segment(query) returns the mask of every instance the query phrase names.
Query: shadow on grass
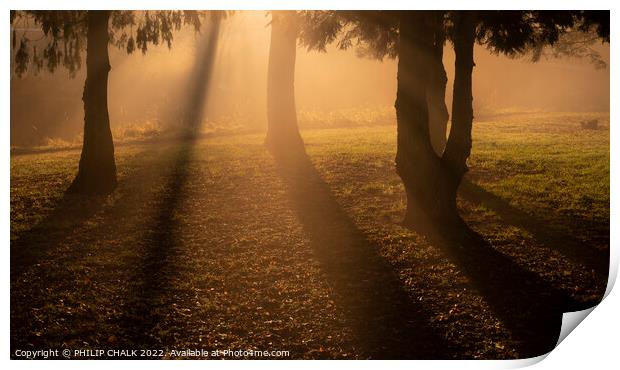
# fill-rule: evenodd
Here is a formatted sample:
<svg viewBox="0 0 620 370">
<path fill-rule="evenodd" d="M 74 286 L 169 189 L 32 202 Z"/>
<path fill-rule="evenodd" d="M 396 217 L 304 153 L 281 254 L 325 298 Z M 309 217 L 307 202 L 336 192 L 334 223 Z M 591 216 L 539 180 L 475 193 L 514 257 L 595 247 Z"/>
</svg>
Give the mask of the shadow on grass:
<svg viewBox="0 0 620 370">
<path fill-rule="evenodd" d="M 172 310 L 170 298 L 171 279 L 178 275 L 177 267 L 175 263 L 175 255 L 180 244 L 178 231 L 179 225 L 175 215 L 186 195 L 184 189 L 189 173 L 188 165 L 191 159 L 193 148 L 193 139 L 189 139 L 180 144 L 180 149 L 171 164 L 171 169 L 164 187 L 158 196 L 151 225 L 146 228 L 146 234 L 142 236 L 139 242 L 143 248 L 143 254 L 139 256 L 136 263 L 130 289 L 121 307 L 123 311 L 119 321 L 119 327 L 120 344 L 127 345 L 136 348 L 162 349 L 164 338 L 154 331 L 164 320 L 164 316 L 168 315 Z M 163 330 L 170 329 L 159 327 Z"/>
<path fill-rule="evenodd" d="M 74 233 L 82 242 L 81 249 L 68 251 L 68 255 L 74 255 L 76 259 L 81 255 L 89 252 L 88 237 L 97 235 L 81 230 L 97 213 L 102 212 L 102 218 L 98 225 L 114 231 L 114 224 L 127 216 L 129 212 L 138 208 L 144 200 L 145 192 L 140 190 L 157 176 L 158 171 L 154 171 L 151 165 L 144 165 L 144 161 L 138 159 L 125 165 L 132 170 L 129 175 L 121 178 L 119 186 L 112 195 L 87 195 L 64 193 L 52 207 L 52 211 L 33 227 L 16 235 L 15 239 L 11 241 L 11 279 L 17 277 L 30 267 L 43 261 L 49 252 L 59 249 Z M 146 150 L 139 155 L 162 162 L 165 151 L 160 150 Z"/>
<path fill-rule="evenodd" d="M 557 250 L 574 263 L 582 265 L 595 271 L 598 277 L 607 280 L 609 265 L 609 250 L 605 251 L 598 250 L 581 242 L 566 232 L 558 229 L 542 218 L 529 214 L 511 205 L 508 201 L 489 192 L 469 180 L 464 179 L 458 193 L 466 200 L 476 204 L 481 204 L 497 213 L 505 222 L 523 229 L 530 233 L 539 244 Z M 589 230 L 601 225 L 586 225 Z M 606 231 L 601 233 L 608 237 L 609 231 L 608 226 Z M 580 224 L 580 228 L 583 228 L 583 221 L 572 221 Z"/>
<path fill-rule="evenodd" d="M 535 274 L 521 267 L 507 256 L 494 249 L 483 237 L 463 224 L 464 229 L 459 232 L 460 240 L 451 240 L 445 236 L 450 235 L 449 231 L 429 230 L 422 232 L 431 243 L 442 250 L 468 278 L 474 287 L 489 305 L 496 316 L 510 332 L 513 340 L 517 343 L 516 350 L 520 358 L 537 356 L 552 351 L 559 336 L 563 312 L 582 310 L 592 305 L 574 301 L 568 294 L 554 288 Z"/>
<path fill-rule="evenodd" d="M 32 344 L 37 348 L 49 348 L 49 341 L 56 342 L 79 338 L 81 327 L 75 327 L 75 331 L 64 333 L 62 337 L 38 334 L 33 330 L 40 322 L 34 311 L 49 303 L 50 297 L 61 291 L 72 292 L 77 290 L 71 270 L 80 265 L 82 259 L 97 250 L 92 246 L 110 238 L 123 237 L 125 223 L 144 205 L 146 192 L 139 191 L 158 174 L 150 165 L 142 166 L 134 164 L 127 165 L 132 169 L 130 176 L 123 177 L 116 192 L 110 197 L 67 194 L 57 202 L 53 211 L 34 227 L 18 235 L 11 245 L 11 349 L 19 349 Z M 146 151 L 140 155 L 159 159 L 160 152 Z M 44 289 L 39 290 L 19 289 L 31 283 Z M 49 326 L 53 324 L 53 318 L 47 318 Z M 34 269 L 37 264 L 41 264 L 40 268 Z"/>
<path fill-rule="evenodd" d="M 303 154 L 294 157 L 281 155 L 275 154 L 278 171 L 286 184 L 288 195 L 306 234 L 309 238 L 315 254 L 336 294 L 335 301 L 343 310 L 355 336 L 354 343 L 362 357 L 377 359 L 425 359 L 458 357 L 459 352 L 455 343 L 450 343 L 427 325 L 431 314 L 411 298 L 390 264 L 377 253 L 378 246 L 370 242 L 341 208 L 307 156 Z"/>
<path fill-rule="evenodd" d="M 144 253 L 137 262 L 135 274 L 132 280 L 134 283 L 125 300 L 122 314 L 119 324 L 122 331 L 122 344 L 127 344 L 131 348 L 161 349 L 174 344 L 174 338 L 166 344 L 167 338 L 157 331 L 169 331 L 174 324 L 184 324 L 179 320 L 166 315 L 178 316 L 174 312 L 174 286 L 171 282 L 179 273 L 179 267 L 175 255 L 178 251 L 180 244 L 178 229 L 179 223 L 175 215 L 186 195 L 185 187 L 189 174 L 189 167 L 202 120 L 203 114 L 206 110 L 208 94 L 220 32 L 221 13 L 212 13 L 208 31 L 205 35 L 205 39 L 200 41 L 195 61 L 194 70 L 190 80 L 182 126 L 183 137 L 179 142 L 179 152 L 171 164 L 168 180 L 158 200 L 152 223 L 143 239 Z"/>
<path fill-rule="evenodd" d="M 48 252 L 55 250 L 62 245 L 63 241 L 95 214 L 102 209 L 107 197 L 103 196 L 93 196 L 66 194 L 53 206 L 52 212 L 30 229 L 19 234 L 15 240 L 11 241 L 10 252 L 11 280 L 17 278 L 27 269 L 41 262 L 47 256 Z"/>
<path fill-rule="evenodd" d="M 56 259 L 49 257 L 51 253 L 60 253 L 65 258 L 70 259 L 73 254 L 70 246 L 63 248 L 65 242 L 72 234 L 77 229 L 102 208 L 104 200 L 101 196 L 66 195 L 57 202 L 52 212 L 32 228 L 22 233 L 10 244 L 10 337 L 11 357 L 15 359 L 15 350 L 20 349 L 38 349 L 49 348 L 47 341 L 48 337 L 36 332 L 37 318 L 33 310 L 42 307 L 50 295 L 49 291 L 44 289 L 33 292 L 28 289 L 20 289 L 24 282 L 40 279 L 46 283 L 61 279 L 60 274 L 46 274 L 47 269 L 39 264 L 50 263 L 56 271 L 66 271 L 65 267 L 58 263 Z"/>
</svg>

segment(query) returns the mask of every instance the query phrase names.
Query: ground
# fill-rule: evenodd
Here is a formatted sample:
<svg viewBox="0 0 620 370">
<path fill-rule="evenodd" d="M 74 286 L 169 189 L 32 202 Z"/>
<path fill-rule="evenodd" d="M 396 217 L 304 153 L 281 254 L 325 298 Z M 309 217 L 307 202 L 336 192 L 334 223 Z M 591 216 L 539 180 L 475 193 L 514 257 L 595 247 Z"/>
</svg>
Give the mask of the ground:
<svg viewBox="0 0 620 370">
<path fill-rule="evenodd" d="M 609 245 L 609 114 L 540 113 L 507 115 L 477 119 L 473 131 L 474 145 L 467 175 L 460 189 L 459 206 L 463 218 L 481 238 L 459 245 L 417 234 L 400 226 L 406 203 L 403 186 L 394 169 L 396 131 L 393 123 L 302 129 L 308 160 L 275 159 L 263 148 L 264 133 L 209 135 L 181 143 L 166 140 L 116 146 L 119 186 L 112 196 L 97 199 L 62 195 L 77 170 L 79 148 L 16 154 L 11 157 L 11 350 L 53 348 L 85 349 L 142 348 L 165 350 L 155 356 L 176 357 L 165 351 L 189 349 L 244 349 L 289 351 L 289 357 L 274 353 L 275 358 L 516 358 L 541 355 L 556 343 L 562 311 L 589 307 L 600 300 L 606 287 Z M 595 118 L 601 123 L 596 131 L 582 128 L 579 122 Z"/>
</svg>

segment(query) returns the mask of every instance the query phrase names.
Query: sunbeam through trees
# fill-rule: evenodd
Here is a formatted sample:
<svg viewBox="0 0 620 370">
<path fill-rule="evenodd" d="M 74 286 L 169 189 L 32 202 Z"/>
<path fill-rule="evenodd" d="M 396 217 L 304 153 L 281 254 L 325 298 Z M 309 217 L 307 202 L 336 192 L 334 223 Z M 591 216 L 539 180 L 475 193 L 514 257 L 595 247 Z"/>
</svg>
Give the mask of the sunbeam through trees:
<svg viewBox="0 0 620 370">
<path fill-rule="evenodd" d="M 564 313 L 592 308 L 604 298 L 610 266 L 610 11 L 563 10 L 371 10 L 11 10 L 10 159 L 10 359 L 40 357 L 72 359 L 520 359 L 545 355 L 558 344 Z"/>
</svg>

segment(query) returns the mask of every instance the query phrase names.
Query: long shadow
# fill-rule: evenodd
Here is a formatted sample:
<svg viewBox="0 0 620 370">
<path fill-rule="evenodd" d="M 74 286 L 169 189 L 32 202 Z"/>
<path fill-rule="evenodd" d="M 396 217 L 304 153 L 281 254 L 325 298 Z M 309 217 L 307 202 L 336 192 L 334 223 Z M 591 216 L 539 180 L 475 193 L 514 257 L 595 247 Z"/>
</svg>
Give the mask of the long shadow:
<svg viewBox="0 0 620 370">
<path fill-rule="evenodd" d="M 581 242 L 564 231 L 558 229 L 546 220 L 516 208 L 503 198 L 489 192 L 467 179 L 464 179 L 458 193 L 465 199 L 476 204 L 481 204 L 494 211 L 507 223 L 514 225 L 527 231 L 533 236 L 537 243 L 556 250 L 575 263 L 580 264 L 595 271 L 598 277 L 607 280 L 609 265 L 609 250 L 599 250 Z M 609 227 L 607 223 L 607 232 L 602 231 L 602 235 L 609 235 Z M 599 226 L 593 224 L 585 226 L 589 229 Z M 583 224 L 583 221 L 575 221 L 575 223 Z"/>
<path fill-rule="evenodd" d="M 280 176 L 285 180 L 289 197 L 306 234 L 309 238 L 315 254 L 327 276 L 336 294 L 335 299 L 344 312 L 355 337 L 354 342 L 361 357 L 376 359 L 413 359 L 456 358 L 462 353 L 455 343 L 451 343 L 434 331 L 428 324 L 431 315 L 407 293 L 392 266 L 378 254 L 378 246 L 368 240 L 341 208 L 306 155 L 286 156 L 275 153 L 275 158 Z"/>
<path fill-rule="evenodd" d="M 186 195 L 185 185 L 190 174 L 189 167 L 196 142 L 200 135 L 199 129 L 206 107 L 219 36 L 222 12 L 212 13 L 210 29 L 196 56 L 195 64 L 185 109 L 185 117 L 181 117 L 185 136 L 179 141 L 179 152 L 171 164 L 168 181 L 160 195 L 152 224 L 143 238 L 144 254 L 137 263 L 135 274 L 131 281 L 135 283 L 125 299 L 122 315 L 119 324 L 123 337 L 121 342 L 134 348 L 161 349 L 174 343 L 166 343 L 164 338 L 155 330 L 163 325 L 173 325 L 170 321 L 166 322 L 164 316 L 169 314 L 173 308 L 167 295 L 174 287 L 170 282 L 179 272 L 175 256 L 181 244 L 178 236 L 179 223 L 175 215 Z"/>
<path fill-rule="evenodd" d="M 551 351 L 557 342 L 561 326 L 562 313 L 580 310 L 591 307 L 592 303 L 577 302 L 564 292 L 554 288 L 537 275 L 521 267 L 505 255 L 497 251 L 481 236 L 463 224 L 464 232 L 460 232 L 459 240 L 451 240 L 449 231 L 435 229 L 422 231 L 432 244 L 442 249 L 467 277 L 489 305 L 492 310 L 510 332 L 516 344 L 516 349 L 520 358 L 537 356 Z"/>
<path fill-rule="evenodd" d="M 180 244 L 178 232 L 179 223 L 175 215 L 186 195 L 184 188 L 189 174 L 188 166 L 192 156 L 193 146 L 193 138 L 188 138 L 181 143 L 178 153 L 172 163 L 170 172 L 166 175 L 168 179 L 163 189 L 157 196 L 157 201 L 154 216 L 145 234 L 140 237 L 144 252 L 138 259 L 132 279 L 133 284 L 122 304 L 123 313 L 118 322 L 121 344 L 126 344 L 134 348 L 162 349 L 162 338 L 154 333 L 154 329 L 164 321 L 164 315 L 168 314 L 171 308 L 167 295 L 171 286 L 170 282 L 178 273 L 175 264 L 175 255 Z"/>
<path fill-rule="evenodd" d="M 40 348 L 46 348 L 45 338 L 17 336 L 17 332 L 24 333 L 23 329 L 31 328 L 34 320 L 29 310 L 42 306 L 48 298 L 44 292 L 38 295 L 20 296 L 19 292 L 14 291 L 14 284 L 22 284 L 26 272 L 35 265 L 44 263 L 49 260 L 53 263 L 53 271 L 65 271 L 64 261 L 49 259 L 50 252 L 59 252 L 62 258 L 77 260 L 92 252 L 89 240 L 114 231 L 121 220 L 126 217 L 129 211 L 138 208 L 144 201 L 143 194 L 137 190 L 145 180 L 152 177 L 151 168 L 147 166 L 133 171 L 121 180 L 113 203 L 109 208 L 106 204 L 109 198 L 104 196 L 88 196 L 73 194 L 67 194 L 57 202 L 50 214 L 32 228 L 17 235 L 11 244 L 11 348 L 15 349 L 30 341 Z M 100 211 L 102 219 L 92 230 L 75 234 Z M 35 271 L 36 277 L 48 283 L 53 279 L 62 278 L 66 274 L 50 275 L 39 275 L 43 272 Z M 157 156 L 158 152 L 144 152 L 148 156 Z M 79 238 L 78 242 L 71 240 L 74 234 Z"/>
<path fill-rule="evenodd" d="M 91 219 L 94 215 L 103 210 L 110 196 L 70 194 L 66 193 L 51 206 L 52 211 L 33 227 L 16 235 L 15 239 L 11 241 L 10 251 L 11 257 L 11 279 L 17 278 L 28 268 L 43 261 L 50 251 L 54 251 L 59 247 L 78 229 Z M 133 205 L 140 200 L 141 193 L 132 193 L 121 190 L 115 193 L 120 195 L 114 201 L 114 205 L 106 210 L 106 214 L 121 214 L 129 205 Z M 129 187 L 132 192 L 136 190 L 135 183 L 141 182 L 149 175 L 148 168 L 133 171 L 121 180 L 123 184 L 118 188 Z M 158 152 L 148 150 L 141 155 L 148 156 L 158 156 Z M 130 163 L 129 167 L 134 167 Z"/>
<path fill-rule="evenodd" d="M 205 106 L 205 100 L 219 35 L 220 13 L 213 20 L 213 25 L 202 51 L 197 57 L 197 72 L 193 80 L 193 90 L 191 91 L 184 122 L 185 135 L 180 141 L 180 149 L 170 168 L 169 180 L 160 196 L 153 223 L 144 237 L 145 254 L 138 259 L 135 276 L 131 280 L 136 288 L 131 291 L 125 303 L 124 311 L 120 319 L 120 327 L 128 333 L 124 339 L 135 345 L 128 348 L 141 348 L 157 342 L 153 330 L 161 320 L 161 313 L 171 310 L 169 306 L 160 304 L 165 290 L 169 285 L 168 280 L 176 273 L 172 261 L 177 244 L 174 231 L 178 228 L 175 218 L 175 213 L 184 196 L 183 188 L 188 176 L 188 165 L 195 142 L 199 135 L 199 126 Z M 12 262 L 15 261 L 15 269 L 12 268 L 12 276 L 22 271 L 25 266 L 31 265 L 44 255 L 43 250 L 27 252 L 25 248 L 16 248 L 15 257 L 12 250 Z M 35 238 L 43 238 L 46 234 L 41 232 L 47 226 L 67 219 L 66 209 L 61 203 L 57 210 L 37 229 L 28 234 Z M 62 233 L 48 242 L 46 250 L 50 250 L 61 243 L 75 227 L 64 228 Z M 82 223 L 96 212 L 97 208 L 88 208 L 88 212 L 78 212 L 77 222 Z M 122 199 L 117 201 L 110 214 L 118 215 L 123 203 Z M 126 197 L 136 200 L 142 194 L 134 192 Z M 143 186 L 150 185 L 147 181 L 143 181 Z M 24 238 L 23 244 L 30 242 Z M 158 346 L 149 349 L 162 349 Z M 123 222 L 120 218 L 114 222 Z"/>
<path fill-rule="evenodd" d="M 52 206 L 53 210 L 32 228 L 19 234 L 11 243 L 10 250 L 10 258 L 11 280 L 15 279 L 30 267 L 41 262 L 49 252 L 59 247 L 73 231 L 82 225 L 103 207 L 106 197 L 100 196 L 89 196 L 66 194 Z"/>
<path fill-rule="evenodd" d="M 103 201 L 99 197 L 95 198 L 77 195 L 66 195 L 57 202 L 53 211 L 46 217 L 32 228 L 20 234 L 10 245 L 10 306 L 11 310 L 10 323 L 10 343 L 12 356 L 16 349 L 24 348 L 25 343 L 43 348 L 47 347 L 40 338 L 33 335 L 31 331 L 24 335 L 25 329 L 30 329 L 34 320 L 31 314 L 31 308 L 40 307 L 45 297 L 44 291 L 37 295 L 28 295 L 23 298 L 16 288 L 24 277 L 24 273 L 34 266 L 45 261 L 50 251 L 56 251 L 75 229 L 79 227 L 102 208 Z"/>
</svg>

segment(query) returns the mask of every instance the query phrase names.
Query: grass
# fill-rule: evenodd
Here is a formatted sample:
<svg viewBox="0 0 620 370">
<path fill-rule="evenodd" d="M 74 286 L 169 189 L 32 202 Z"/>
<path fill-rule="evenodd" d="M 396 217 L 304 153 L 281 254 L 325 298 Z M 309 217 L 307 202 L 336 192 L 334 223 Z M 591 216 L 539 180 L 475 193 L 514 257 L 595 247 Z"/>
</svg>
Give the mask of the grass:
<svg viewBox="0 0 620 370">
<path fill-rule="evenodd" d="M 92 199 L 62 195 L 77 170 L 78 149 L 11 156 L 11 340 L 12 348 L 40 348 L 277 349 L 290 351 L 291 358 L 441 357 L 446 358 L 511 358 L 538 355 L 542 348 L 526 344 L 537 332 L 520 328 L 515 321 L 533 316 L 515 297 L 525 302 L 532 282 L 586 305 L 600 301 L 606 285 L 609 238 L 609 115 L 564 113 L 499 116 L 475 122 L 470 170 L 461 189 L 458 205 L 465 220 L 491 245 L 479 267 L 465 257 L 399 225 L 406 206 L 402 183 L 394 171 L 395 127 L 391 123 L 373 124 L 383 111 L 357 124 L 339 125 L 344 112 L 324 125 L 301 130 L 311 163 L 294 168 L 274 160 L 263 148 L 263 133 L 202 137 L 189 150 L 168 141 L 117 146 L 119 188 L 111 197 Z M 599 130 L 582 130 L 580 121 L 596 117 L 602 124 Z M 504 275 L 513 275 L 514 286 L 497 286 Z M 351 114 L 350 122 L 358 122 L 360 113 Z"/>
</svg>

